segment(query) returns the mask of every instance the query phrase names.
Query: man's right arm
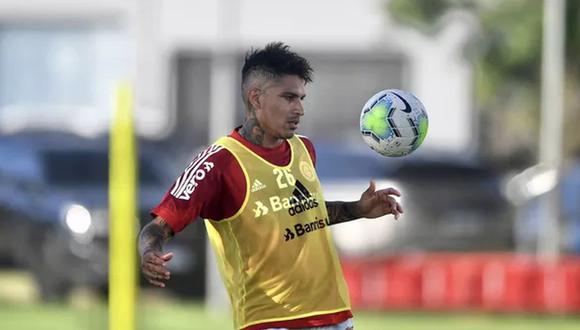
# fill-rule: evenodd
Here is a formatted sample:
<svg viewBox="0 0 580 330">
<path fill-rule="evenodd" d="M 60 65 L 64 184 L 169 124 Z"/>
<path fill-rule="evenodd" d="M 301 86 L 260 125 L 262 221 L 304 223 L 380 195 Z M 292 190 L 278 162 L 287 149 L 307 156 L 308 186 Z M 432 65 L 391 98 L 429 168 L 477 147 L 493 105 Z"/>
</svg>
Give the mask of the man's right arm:
<svg viewBox="0 0 580 330">
<path fill-rule="evenodd" d="M 143 274 L 152 285 L 164 287 L 170 273 L 164 266 L 172 257 L 171 253 L 164 254 L 163 247 L 168 240 L 198 217 L 214 219 L 221 219 L 233 215 L 237 210 L 236 208 L 229 214 L 231 208 L 236 206 L 238 199 L 241 206 L 245 196 L 223 203 L 220 191 L 223 187 L 239 187 L 245 183 L 245 178 L 233 155 L 223 147 L 213 144 L 196 156 L 165 194 L 161 202 L 150 211 L 156 218 L 141 229 L 138 246 L 141 257 L 141 269 Z M 228 178 L 233 178 L 231 183 Z M 225 203 L 228 207 L 222 207 Z"/>
<path fill-rule="evenodd" d="M 165 287 L 165 281 L 169 279 L 170 273 L 166 267 L 166 263 L 173 257 L 172 253 L 163 254 L 163 246 L 173 235 L 173 231 L 163 218 L 157 217 L 144 227 L 141 231 L 139 237 L 139 250 L 141 257 L 141 270 L 144 275 L 151 284 L 160 287 Z"/>
</svg>

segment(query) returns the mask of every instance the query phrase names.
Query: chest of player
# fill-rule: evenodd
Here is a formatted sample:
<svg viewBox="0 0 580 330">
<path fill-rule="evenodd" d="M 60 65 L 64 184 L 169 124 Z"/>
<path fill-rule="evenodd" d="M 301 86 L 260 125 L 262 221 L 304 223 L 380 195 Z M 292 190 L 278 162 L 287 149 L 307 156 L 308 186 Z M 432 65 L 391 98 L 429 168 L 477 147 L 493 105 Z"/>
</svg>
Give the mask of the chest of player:
<svg viewBox="0 0 580 330">
<path fill-rule="evenodd" d="M 288 167 L 258 166 L 253 166 L 247 169 L 248 182 L 249 186 L 248 206 L 252 207 L 255 218 L 259 218 L 270 213 L 276 213 L 280 216 L 286 213 L 289 216 L 295 216 L 319 207 L 321 199 L 320 186 L 313 170 L 310 170 L 311 166 L 305 162 L 302 165 L 303 171 L 295 163 Z"/>
</svg>

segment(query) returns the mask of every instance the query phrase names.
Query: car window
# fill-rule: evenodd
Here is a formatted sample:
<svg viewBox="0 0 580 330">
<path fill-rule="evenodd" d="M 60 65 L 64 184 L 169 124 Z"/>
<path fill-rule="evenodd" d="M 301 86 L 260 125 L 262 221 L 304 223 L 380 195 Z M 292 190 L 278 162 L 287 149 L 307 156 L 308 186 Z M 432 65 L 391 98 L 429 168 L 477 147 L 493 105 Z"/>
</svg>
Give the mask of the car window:
<svg viewBox="0 0 580 330">
<path fill-rule="evenodd" d="M 44 153 L 42 158 L 44 173 L 46 180 L 49 185 L 62 186 L 108 186 L 109 164 L 108 154 L 106 152 L 90 151 L 48 151 Z M 151 185 L 160 183 L 160 177 L 153 166 L 152 161 L 145 157 L 140 157 L 139 164 L 139 182 L 143 185 Z"/>
</svg>

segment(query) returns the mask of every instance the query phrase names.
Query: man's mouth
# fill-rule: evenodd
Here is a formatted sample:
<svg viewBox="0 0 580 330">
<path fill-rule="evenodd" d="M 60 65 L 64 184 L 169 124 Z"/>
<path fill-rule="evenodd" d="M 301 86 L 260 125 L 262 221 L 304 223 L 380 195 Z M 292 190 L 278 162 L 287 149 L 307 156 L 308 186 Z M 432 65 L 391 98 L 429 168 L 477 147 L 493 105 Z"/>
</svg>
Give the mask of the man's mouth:
<svg viewBox="0 0 580 330">
<path fill-rule="evenodd" d="M 292 120 L 288 122 L 290 129 L 295 130 L 298 128 L 299 120 Z"/>
</svg>

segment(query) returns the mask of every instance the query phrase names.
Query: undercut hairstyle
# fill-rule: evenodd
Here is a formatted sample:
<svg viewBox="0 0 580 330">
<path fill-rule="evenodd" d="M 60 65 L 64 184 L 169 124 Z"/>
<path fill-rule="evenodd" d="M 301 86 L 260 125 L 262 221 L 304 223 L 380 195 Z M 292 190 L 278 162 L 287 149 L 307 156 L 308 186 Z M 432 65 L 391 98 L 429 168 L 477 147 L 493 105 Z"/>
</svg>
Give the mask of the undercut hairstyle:
<svg viewBox="0 0 580 330">
<path fill-rule="evenodd" d="M 273 42 L 266 45 L 264 49 L 253 49 L 248 52 L 245 57 L 245 62 L 242 71 L 241 89 L 242 93 L 242 97 L 247 110 L 251 110 L 251 105 L 247 97 L 247 93 L 250 87 L 257 83 L 263 84 L 269 81 L 274 81 L 279 79 L 285 75 L 294 75 L 299 77 L 307 83 L 312 82 L 312 75 L 313 71 L 307 59 L 290 50 L 290 47 L 281 42 Z"/>
</svg>

